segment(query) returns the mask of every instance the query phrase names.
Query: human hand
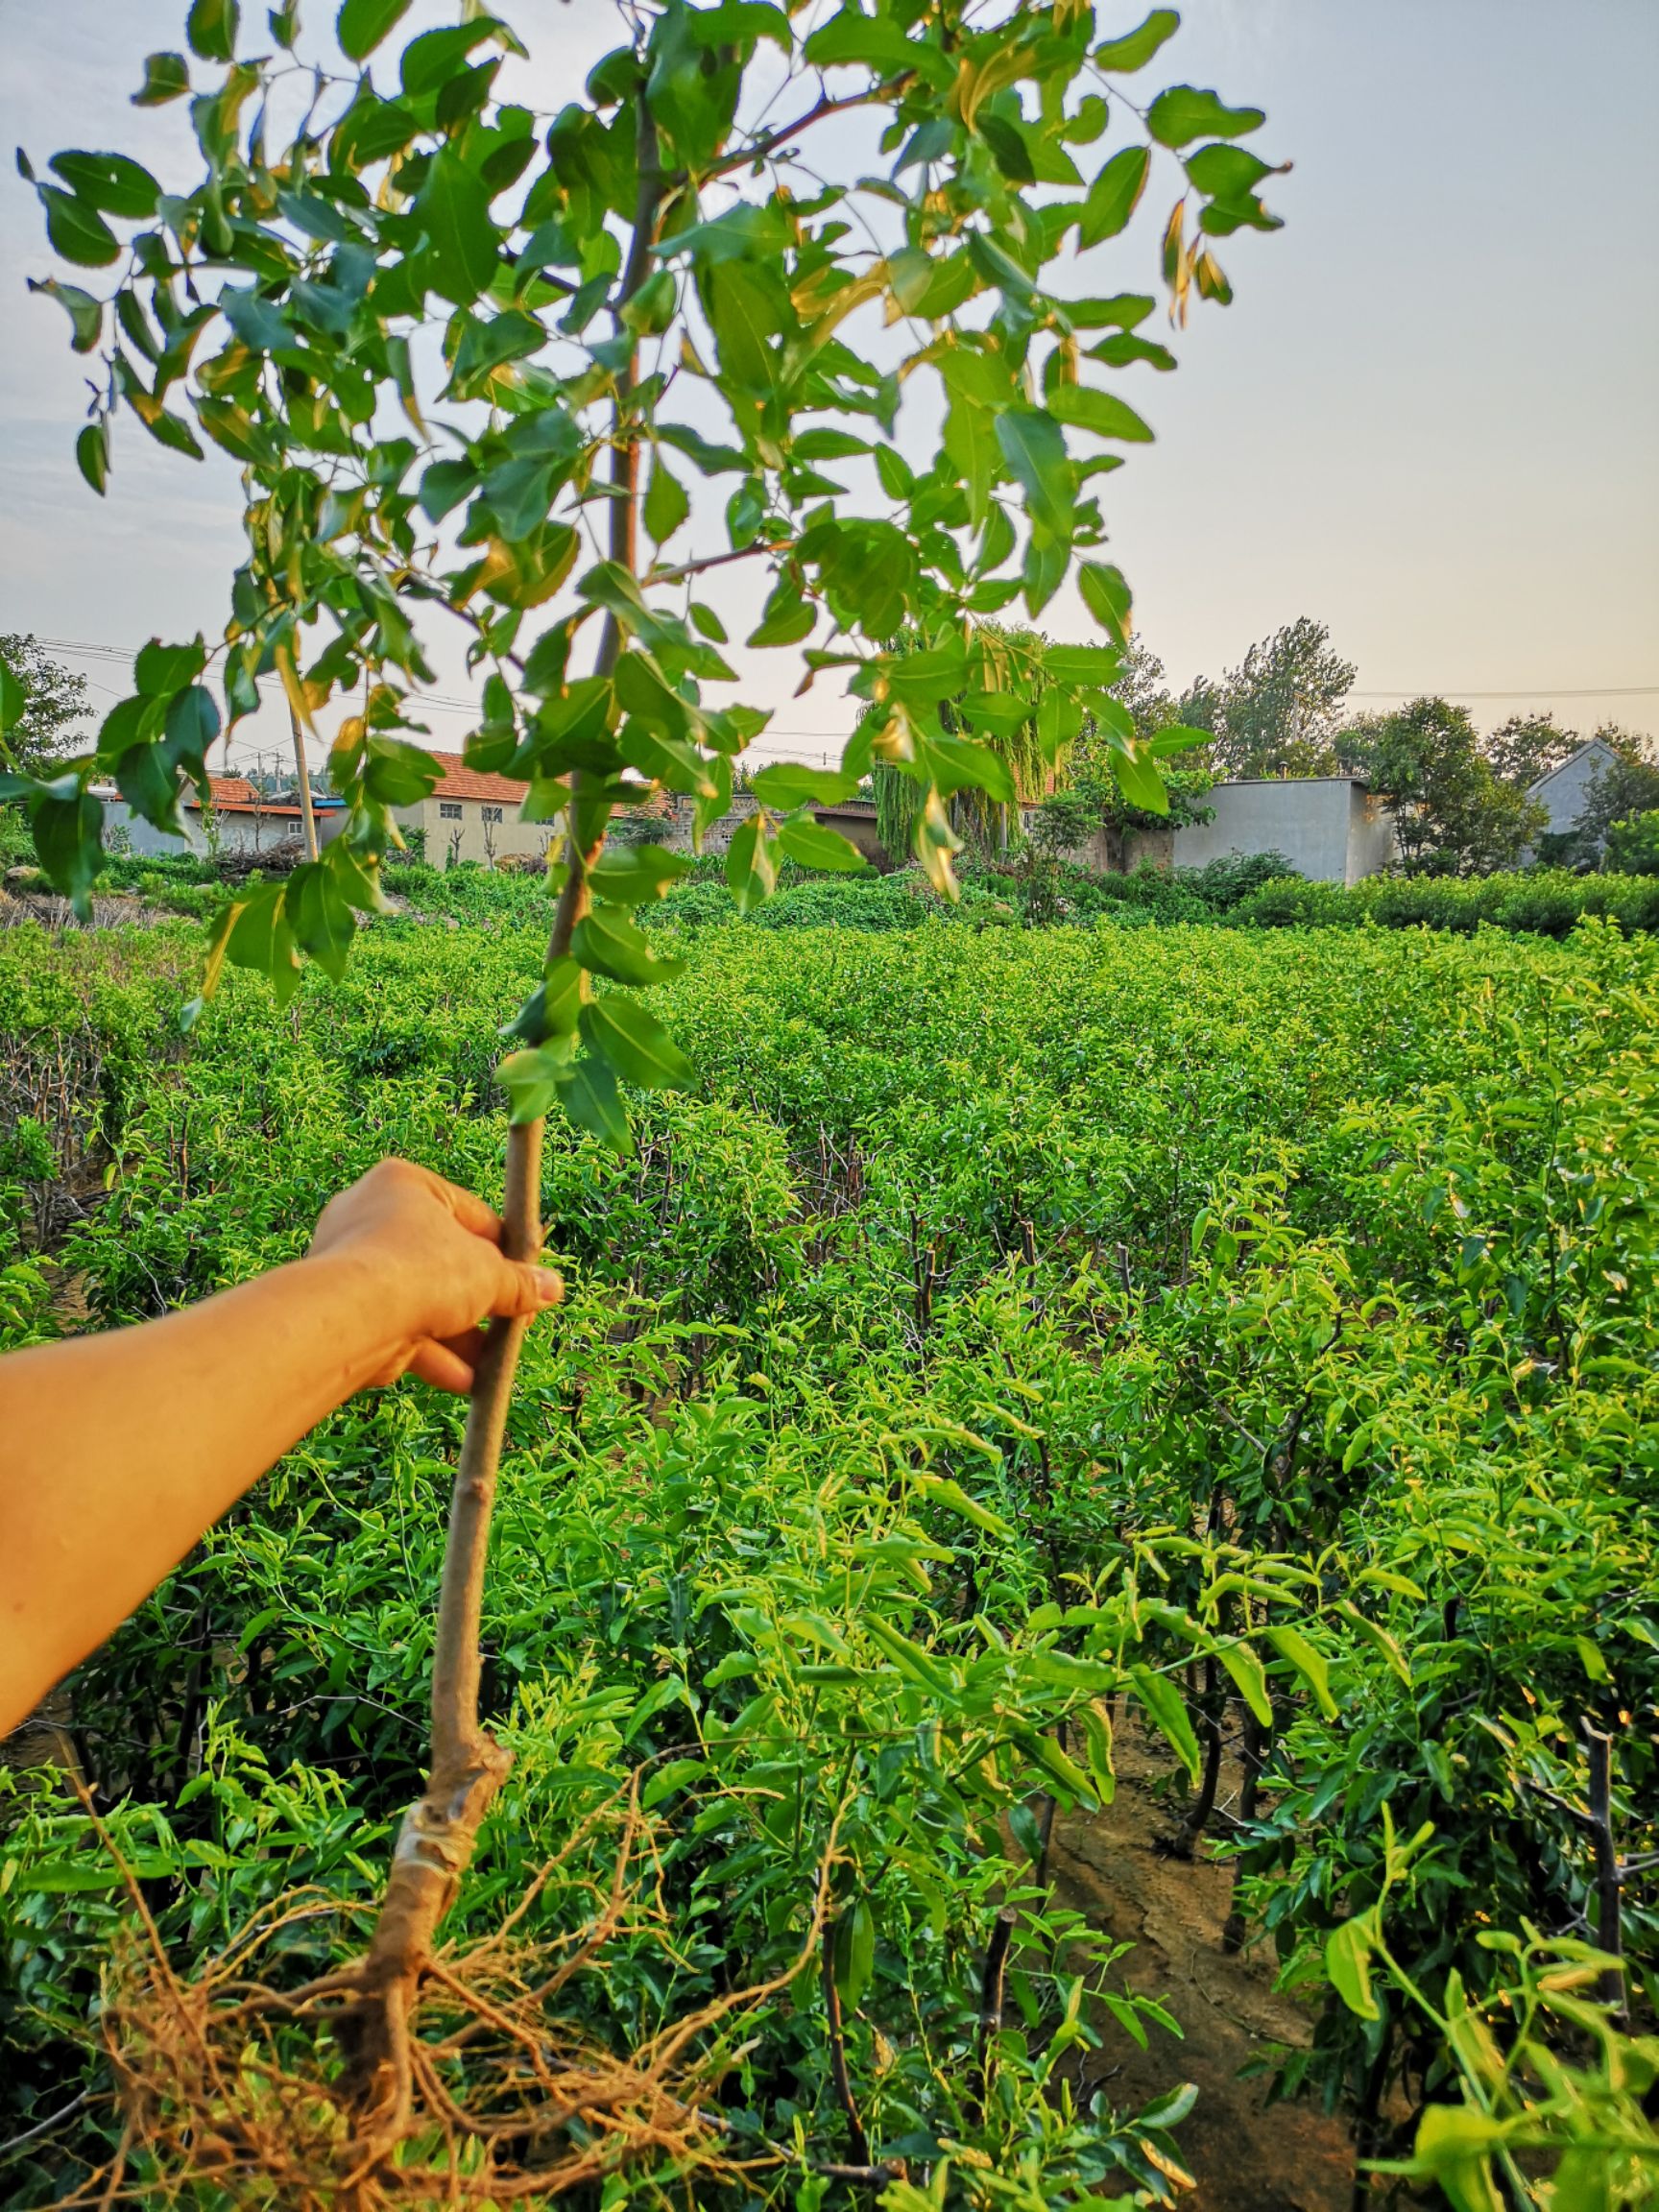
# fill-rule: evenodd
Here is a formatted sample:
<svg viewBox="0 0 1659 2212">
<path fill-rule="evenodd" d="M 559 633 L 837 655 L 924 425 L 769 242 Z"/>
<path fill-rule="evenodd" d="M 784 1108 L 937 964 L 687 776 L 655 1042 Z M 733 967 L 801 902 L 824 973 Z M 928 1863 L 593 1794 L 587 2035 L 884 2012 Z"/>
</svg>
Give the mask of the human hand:
<svg viewBox="0 0 1659 2212">
<path fill-rule="evenodd" d="M 413 1163 L 389 1157 L 328 1202 L 317 1225 L 306 1259 L 354 1271 L 367 1305 L 366 1317 L 390 1347 L 386 1359 L 368 1379 L 376 1385 L 392 1383 L 406 1372 L 452 1392 L 469 1393 L 485 1337 L 480 1317 L 532 1317 L 564 1296 L 559 1271 L 536 1263 L 511 1262 L 500 1253 L 501 1221 L 481 1199 Z"/>
</svg>

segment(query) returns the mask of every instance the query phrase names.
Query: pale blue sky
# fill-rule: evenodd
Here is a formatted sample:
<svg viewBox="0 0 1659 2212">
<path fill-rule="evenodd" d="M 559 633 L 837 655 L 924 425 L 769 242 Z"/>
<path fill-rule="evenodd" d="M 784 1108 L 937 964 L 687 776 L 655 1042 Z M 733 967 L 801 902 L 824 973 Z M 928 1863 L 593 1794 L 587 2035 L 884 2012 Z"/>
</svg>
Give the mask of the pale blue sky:
<svg viewBox="0 0 1659 2212">
<path fill-rule="evenodd" d="M 1261 150 L 1295 165 L 1267 194 L 1287 228 L 1223 243 L 1237 302 L 1195 311 L 1172 376 L 1139 371 L 1122 386 L 1159 433 L 1103 486 L 1115 555 L 1134 584 L 1141 633 L 1178 682 L 1236 661 L 1251 640 L 1303 613 L 1327 621 L 1370 704 L 1426 687 L 1464 696 L 1483 726 L 1535 704 L 1586 730 L 1606 715 L 1659 733 L 1659 300 L 1653 241 L 1659 210 L 1659 5 L 1647 0 L 1195 0 L 1159 67 L 1269 110 Z M 239 541 L 231 464 L 178 461 L 125 424 L 108 500 L 100 504 L 76 474 L 70 447 L 85 396 L 60 309 L 24 294 L 23 277 L 49 273 L 35 200 L 7 164 L 0 202 L 0 628 L 132 647 L 151 634 L 218 633 Z M 183 0 L 0 0 L 0 142 L 44 156 L 62 145 L 118 146 L 188 181 L 183 112 L 130 108 L 145 51 L 180 44 Z M 510 0 L 506 11 L 532 49 L 534 104 L 553 108 L 615 35 L 607 0 Z M 778 707 L 779 750 L 820 753 L 851 716 L 830 689 L 791 704 L 781 656 L 755 657 L 751 695 Z M 1154 289 L 1157 215 L 1149 205 L 1100 281 Z M 1091 625 L 1065 594 L 1044 617 L 1051 633 L 1085 636 Z M 434 716 L 434 742 L 458 744 L 465 717 Z M 1101 28 L 1126 27 L 1142 10 L 1100 8 Z M 113 689 L 121 672 L 84 659 L 83 672 Z M 464 687 L 459 664 L 444 664 L 445 689 Z"/>
</svg>

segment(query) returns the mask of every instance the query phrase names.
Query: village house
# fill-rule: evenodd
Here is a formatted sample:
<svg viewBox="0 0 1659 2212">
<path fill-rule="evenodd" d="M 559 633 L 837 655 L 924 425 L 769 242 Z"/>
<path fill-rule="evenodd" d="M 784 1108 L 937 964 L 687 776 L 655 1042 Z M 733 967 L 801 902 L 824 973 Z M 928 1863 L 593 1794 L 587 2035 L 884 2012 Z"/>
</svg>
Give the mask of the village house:
<svg viewBox="0 0 1659 2212">
<path fill-rule="evenodd" d="M 186 854 L 268 854 L 303 836 L 303 815 L 297 796 L 268 797 L 249 778 L 209 775 L 207 803 L 192 788 L 180 804 L 182 837 L 161 830 L 134 811 L 112 786 L 95 785 L 92 794 L 104 801 L 106 844 L 144 857 Z M 320 843 L 327 844 L 345 824 L 346 808 L 336 797 L 313 796 L 313 808 Z"/>
<path fill-rule="evenodd" d="M 1309 878 L 1351 884 L 1386 867 L 1396 855 L 1392 811 L 1358 776 L 1219 782 L 1205 797 L 1209 822 L 1138 830 L 1112 847 L 1101 832 L 1070 857 L 1102 873 L 1143 865 L 1193 867 L 1235 855 L 1275 853 Z M 528 783 L 470 768 L 459 754 L 434 753 L 443 773 L 425 799 L 393 810 L 400 830 L 433 867 L 536 863 L 544 859 L 557 825 L 520 819 Z M 301 812 L 292 794 L 269 798 L 245 777 L 214 776 L 207 806 L 192 792 L 180 805 L 183 839 L 161 832 L 134 813 L 111 787 L 98 791 L 106 802 L 106 835 L 137 854 L 237 853 L 257 854 L 291 846 L 301 833 Z M 1581 810 L 1591 779 L 1611 750 L 1597 739 L 1532 789 L 1551 809 L 1551 828 L 1571 828 Z M 887 854 L 879 842 L 873 802 L 855 799 L 811 808 L 817 821 L 843 833 L 872 864 L 884 871 L 903 861 Z M 691 852 L 694 802 L 662 792 L 645 808 L 619 816 L 619 825 L 649 812 L 648 833 L 674 852 Z M 704 853 L 720 858 L 758 802 L 741 792 L 705 835 Z M 320 841 L 325 844 L 344 827 L 345 808 L 336 797 L 314 799 Z M 1034 808 L 1022 812 L 1028 830 Z"/>
<path fill-rule="evenodd" d="M 394 817 L 405 838 L 418 831 L 427 863 L 441 869 L 466 860 L 491 865 L 503 860 L 541 860 L 556 829 L 552 823 L 521 821 L 518 814 L 530 787 L 523 781 L 469 768 L 460 754 L 432 752 L 442 770 L 441 778 L 424 800 L 394 809 Z"/>
<path fill-rule="evenodd" d="M 1577 829 L 1597 779 L 1617 765 L 1619 755 L 1603 738 L 1594 737 L 1582 744 L 1568 759 L 1530 784 L 1527 797 L 1546 809 L 1549 817 L 1541 832 L 1542 836 L 1567 836 Z M 1529 849 L 1523 858 L 1528 861 L 1535 856 Z"/>
</svg>

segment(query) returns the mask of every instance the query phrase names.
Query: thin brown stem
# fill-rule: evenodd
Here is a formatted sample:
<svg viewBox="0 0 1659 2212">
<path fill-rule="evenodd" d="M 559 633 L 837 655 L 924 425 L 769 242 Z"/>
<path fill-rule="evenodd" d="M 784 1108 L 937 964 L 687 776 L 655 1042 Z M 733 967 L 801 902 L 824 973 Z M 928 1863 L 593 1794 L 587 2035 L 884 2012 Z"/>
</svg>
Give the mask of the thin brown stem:
<svg viewBox="0 0 1659 2212">
<path fill-rule="evenodd" d="M 764 541 L 718 554 L 703 557 L 665 568 L 653 566 L 647 581 L 664 584 L 683 581 L 717 567 L 763 555 L 788 552 L 797 542 L 792 539 Z"/>
<path fill-rule="evenodd" d="M 1597 1941 L 1599 1949 L 1618 1963 L 1604 1969 L 1599 1978 L 1598 1996 L 1619 2026 L 1625 2022 L 1625 1993 L 1622 1962 L 1623 1951 L 1621 1872 L 1612 1823 L 1611 1784 L 1612 1738 L 1586 1721 L 1581 1726 L 1589 1750 L 1588 1823 L 1594 1856 L 1597 1894 Z"/>
<path fill-rule="evenodd" d="M 508 1412 L 525 1322 L 493 1325 L 478 1365 L 453 1492 L 438 1616 L 432 1691 L 432 1763 L 426 1791 L 405 1815 L 380 1912 L 361 1972 L 359 2001 L 335 2031 L 349 2052 L 363 2129 L 358 2148 L 364 2172 L 379 2162 L 407 2129 L 415 2086 L 411 2021 L 420 1983 L 429 1964 L 436 1933 L 471 1858 L 480 1823 L 508 1771 L 511 1760 L 480 1722 L 481 1623 L 490 1527 Z M 507 1144 L 502 1249 L 515 1261 L 534 1261 L 541 1248 L 540 1184 L 543 1123 L 539 1119 L 511 1126 Z M 616 379 L 610 541 L 612 558 L 633 573 L 637 567 L 638 445 L 629 415 L 637 359 L 632 350 Z M 654 125 L 641 90 L 637 107 L 640 188 L 627 269 L 613 310 L 618 335 L 625 331 L 622 311 L 646 279 L 663 187 Z M 565 955 L 589 903 L 588 872 L 604 842 L 604 825 L 583 836 L 581 775 L 572 777 L 566 872 L 549 941 L 548 961 Z M 598 672 L 609 674 L 622 650 L 621 627 L 608 616 L 599 650 Z"/>
<path fill-rule="evenodd" d="M 826 1922 L 823 1936 L 821 1980 L 827 2011 L 831 2077 L 835 2094 L 847 2123 L 853 2164 L 868 2169 L 872 2163 L 870 2148 L 854 2094 L 846 2054 L 843 2016 L 833 1960 L 835 1922 Z"/>
<path fill-rule="evenodd" d="M 875 85 L 862 92 L 835 99 L 825 96 L 799 118 L 779 128 L 720 161 L 702 175 L 704 183 L 745 167 L 763 162 L 782 145 L 831 115 L 877 103 L 901 88 L 908 79 L 908 72 L 889 84 Z"/>
</svg>

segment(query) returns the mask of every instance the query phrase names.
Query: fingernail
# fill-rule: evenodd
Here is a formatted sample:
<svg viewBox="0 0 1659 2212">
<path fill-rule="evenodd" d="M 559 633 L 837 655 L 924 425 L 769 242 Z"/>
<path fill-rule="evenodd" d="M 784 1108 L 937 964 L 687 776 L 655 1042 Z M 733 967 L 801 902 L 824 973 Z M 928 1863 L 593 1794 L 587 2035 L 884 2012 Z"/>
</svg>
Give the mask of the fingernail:
<svg viewBox="0 0 1659 2212">
<path fill-rule="evenodd" d="M 537 1293 L 543 1306 L 561 1302 L 564 1292 L 564 1278 L 557 1269 L 545 1268 L 539 1271 L 537 1281 Z"/>
</svg>

